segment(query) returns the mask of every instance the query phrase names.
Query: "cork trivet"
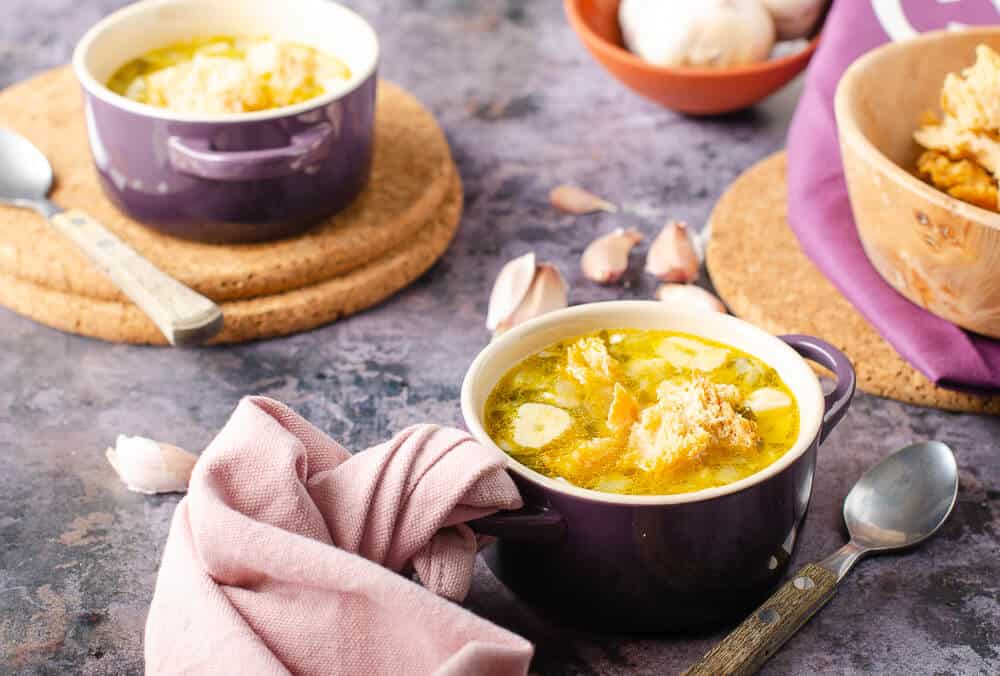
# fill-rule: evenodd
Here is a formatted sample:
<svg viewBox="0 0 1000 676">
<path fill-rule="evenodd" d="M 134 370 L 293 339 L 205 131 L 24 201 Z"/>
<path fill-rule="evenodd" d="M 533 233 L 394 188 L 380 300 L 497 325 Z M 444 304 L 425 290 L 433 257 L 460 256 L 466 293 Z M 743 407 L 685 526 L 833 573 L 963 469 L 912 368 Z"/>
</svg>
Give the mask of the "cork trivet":
<svg viewBox="0 0 1000 676">
<path fill-rule="evenodd" d="M 867 392 L 905 402 L 949 410 L 1000 414 L 1000 397 L 982 397 L 938 388 L 901 358 L 893 349 L 820 272 L 802 251 L 786 220 L 786 162 L 784 152 L 766 159 L 749 169 L 732 184 L 715 207 L 710 218 L 712 236 L 707 253 L 707 266 L 713 282 L 721 297 L 735 314 L 774 333 L 805 333 L 825 339 L 844 351 L 854 364 L 860 388 Z"/>
<path fill-rule="evenodd" d="M 457 230 L 462 210 L 462 188 L 457 174 L 453 174 L 445 199 L 432 218 L 421 226 L 411 241 L 381 257 L 340 276 L 311 285 L 277 294 L 222 303 L 225 327 L 213 343 L 233 343 L 284 335 L 311 329 L 357 312 L 382 301 L 418 278 L 443 254 Z M 165 344 L 165 340 L 153 323 L 132 304 L 83 297 L 41 286 L 25 280 L 0 274 L 0 304 L 44 324 L 66 331 L 111 341 L 144 344 Z"/>
<path fill-rule="evenodd" d="M 375 154 L 370 185 L 348 209 L 302 235 L 276 242 L 234 246 L 219 246 L 176 239 L 141 226 L 120 213 L 101 192 L 88 147 L 80 90 L 68 66 L 47 72 L 0 92 L 0 124 L 24 134 L 42 149 L 53 165 L 57 183 L 51 198 L 63 207 L 83 209 L 117 234 L 164 271 L 218 302 L 274 294 L 334 278 L 377 258 L 412 239 L 439 207 L 449 188 L 453 166 L 447 141 L 432 115 L 418 101 L 392 83 L 380 82 L 377 106 Z M 0 273 L 68 294 L 123 302 L 125 297 L 68 242 L 31 211 L 0 205 Z"/>
</svg>

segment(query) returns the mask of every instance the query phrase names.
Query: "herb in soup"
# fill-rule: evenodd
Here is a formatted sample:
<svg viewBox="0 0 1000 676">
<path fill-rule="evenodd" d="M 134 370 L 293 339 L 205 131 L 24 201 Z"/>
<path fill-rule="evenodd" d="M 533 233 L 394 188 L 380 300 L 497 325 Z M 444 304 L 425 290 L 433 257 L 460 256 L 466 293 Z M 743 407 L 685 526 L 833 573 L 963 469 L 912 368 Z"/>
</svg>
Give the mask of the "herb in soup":
<svg viewBox="0 0 1000 676">
<path fill-rule="evenodd" d="M 110 78 L 108 86 L 112 91 L 138 102 L 186 113 L 233 113 L 263 110 L 296 104 L 319 96 L 351 76 L 349 68 L 339 59 L 306 45 L 257 37 L 216 36 L 179 42 L 153 50 L 121 66 Z"/>
<path fill-rule="evenodd" d="M 504 450 L 525 465 L 549 477 L 563 479 L 580 487 L 613 493 L 651 495 L 683 493 L 735 482 L 772 464 L 793 446 L 798 436 L 799 414 L 795 399 L 776 371 L 758 358 L 730 346 L 688 334 L 666 331 L 623 329 L 597 332 L 557 343 L 520 362 L 501 379 L 487 400 L 484 417 L 487 433 Z"/>
</svg>

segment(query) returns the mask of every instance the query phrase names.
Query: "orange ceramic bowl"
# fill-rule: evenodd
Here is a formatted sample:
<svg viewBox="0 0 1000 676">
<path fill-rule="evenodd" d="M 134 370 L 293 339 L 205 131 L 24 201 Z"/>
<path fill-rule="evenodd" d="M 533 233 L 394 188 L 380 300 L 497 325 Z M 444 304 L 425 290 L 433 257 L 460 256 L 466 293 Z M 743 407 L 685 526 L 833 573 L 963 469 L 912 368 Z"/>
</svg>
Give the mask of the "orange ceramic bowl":
<svg viewBox="0 0 1000 676">
<path fill-rule="evenodd" d="M 721 69 L 658 66 L 645 61 L 625 48 L 618 20 L 618 10 L 621 0 L 564 0 L 565 10 L 573 28 L 593 57 L 617 79 L 634 91 L 670 109 L 696 115 L 720 114 L 748 107 L 772 94 L 790 81 L 806 67 L 817 46 L 818 36 L 801 52 L 785 57 L 748 65 Z"/>
</svg>

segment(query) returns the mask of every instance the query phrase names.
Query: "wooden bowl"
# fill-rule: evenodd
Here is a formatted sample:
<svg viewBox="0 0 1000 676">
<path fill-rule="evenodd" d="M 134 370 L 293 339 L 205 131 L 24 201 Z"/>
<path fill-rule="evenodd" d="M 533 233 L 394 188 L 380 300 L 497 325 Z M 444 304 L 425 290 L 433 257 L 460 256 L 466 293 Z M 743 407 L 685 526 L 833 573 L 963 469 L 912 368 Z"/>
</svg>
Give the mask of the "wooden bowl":
<svg viewBox="0 0 1000 676">
<path fill-rule="evenodd" d="M 658 66 L 645 61 L 625 48 L 618 20 L 618 10 L 621 0 L 564 0 L 565 10 L 572 27 L 593 57 L 613 76 L 634 91 L 670 109 L 685 113 L 700 115 L 718 114 L 746 108 L 772 94 L 790 81 L 806 67 L 817 46 L 818 37 L 812 40 L 805 50 L 789 56 L 748 65 L 722 69 Z"/>
<path fill-rule="evenodd" d="M 921 150 L 911 136 L 924 112 L 937 109 L 940 89 L 946 74 L 960 70 L 975 61 L 974 47 L 982 42 L 1000 50 L 1000 27 L 956 31 L 941 31 L 875 49 L 853 63 L 841 79 L 835 97 L 835 108 L 847 185 L 858 232 L 867 255 L 882 277 L 903 295 L 938 316 L 978 333 L 1000 338 L 1000 215 L 954 198 L 919 179 L 912 172 Z"/>
</svg>

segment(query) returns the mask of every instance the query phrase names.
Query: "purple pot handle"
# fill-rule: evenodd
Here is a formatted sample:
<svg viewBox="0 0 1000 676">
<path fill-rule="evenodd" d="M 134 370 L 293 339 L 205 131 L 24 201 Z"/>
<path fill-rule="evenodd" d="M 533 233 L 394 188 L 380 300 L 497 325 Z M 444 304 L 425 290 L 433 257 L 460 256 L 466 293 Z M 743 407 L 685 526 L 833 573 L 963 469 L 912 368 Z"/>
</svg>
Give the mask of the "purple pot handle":
<svg viewBox="0 0 1000 676">
<path fill-rule="evenodd" d="M 837 381 L 834 390 L 825 396 L 825 412 L 819 442 L 823 441 L 846 413 L 855 391 L 856 383 L 855 371 L 849 359 L 839 350 L 823 340 L 810 336 L 794 334 L 779 337 L 803 357 L 817 363 L 833 372 Z"/>
<path fill-rule="evenodd" d="M 178 136 L 170 136 L 167 144 L 169 160 L 173 169 L 181 173 L 215 181 L 241 181 L 283 177 L 301 172 L 304 168 L 322 161 L 330 152 L 335 129 L 329 123 L 323 122 L 291 136 L 288 145 L 270 149 L 241 151 L 219 151 L 212 149 L 210 141 L 206 139 L 183 138 Z"/>
<path fill-rule="evenodd" d="M 519 542 L 540 543 L 556 542 L 564 537 L 566 530 L 565 520 L 560 514 L 549 508 L 533 506 L 526 506 L 518 510 L 502 511 L 467 523 L 479 535 L 487 535 Z"/>
</svg>

